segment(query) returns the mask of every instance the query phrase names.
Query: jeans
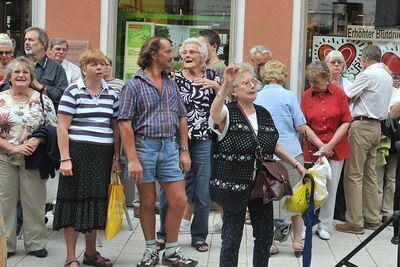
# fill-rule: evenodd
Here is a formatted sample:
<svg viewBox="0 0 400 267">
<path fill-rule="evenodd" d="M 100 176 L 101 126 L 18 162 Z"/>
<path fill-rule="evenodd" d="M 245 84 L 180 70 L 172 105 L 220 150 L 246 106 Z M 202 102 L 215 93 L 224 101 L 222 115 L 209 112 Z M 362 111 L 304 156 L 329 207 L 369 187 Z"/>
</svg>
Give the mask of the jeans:
<svg viewBox="0 0 400 267">
<path fill-rule="evenodd" d="M 191 231 L 192 243 L 195 243 L 199 241 L 205 241 L 208 234 L 208 225 L 210 201 L 209 190 L 209 181 L 211 173 L 211 140 L 198 140 L 194 141 L 189 141 L 189 151 L 191 159 L 191 170 L 186 175 L 191 178 L 192 186 L 192 198 L 187 200 L 194 205 L 194 214 L 191 226 Z M 163 191 L 161 191 L 160 198 L 160 221 L 161 223 L 159 232 L 157 234 L 158 239 L 165 239 L 165 219 L 167 208 L 167 202 Z"/>
<path fill-rule="evenodd" d="M 272 244 L 274 232 L 273 225 L 273 207 L 271 202 L 263 206 L 261 198 L 249 201 L 248 206 L 251 222 L 253 229 L 254 244 L 253 255 L 253 267 L 264 267 L 268 266 L 269 258 L 269 250 Z M 222 243 L 220 257 L 220 267 L 233 267 L 238 266 L 238 256 L 243 230 L 245 219 L 246 209 L 236 212 L 224 210 L 223 217 L 223 224 L 221 237 L 222 239 Z"/>
</svg>

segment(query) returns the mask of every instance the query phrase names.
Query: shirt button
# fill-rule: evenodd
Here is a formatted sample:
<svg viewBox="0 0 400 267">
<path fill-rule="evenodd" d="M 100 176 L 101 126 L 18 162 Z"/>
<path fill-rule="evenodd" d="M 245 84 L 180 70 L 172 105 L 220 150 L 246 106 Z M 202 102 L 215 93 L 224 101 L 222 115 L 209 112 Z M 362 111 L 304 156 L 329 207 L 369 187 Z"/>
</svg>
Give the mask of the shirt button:
<svg viewBox="0 0 400 267">
<path fill-rule="evenodd" d="M 328 127 L 325 126 L 322 128 L 326 129 Z"/>
</svg>

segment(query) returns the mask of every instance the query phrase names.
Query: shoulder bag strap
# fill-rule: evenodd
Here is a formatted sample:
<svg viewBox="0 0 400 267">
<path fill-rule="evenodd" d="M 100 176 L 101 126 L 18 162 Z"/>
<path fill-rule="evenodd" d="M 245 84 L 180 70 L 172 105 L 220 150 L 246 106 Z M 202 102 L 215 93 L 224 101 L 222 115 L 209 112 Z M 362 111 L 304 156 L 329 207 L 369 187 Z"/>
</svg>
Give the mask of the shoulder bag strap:
<svg viewBox="0 0 400 267">
<path fill-rule="evenodd" d="M 256 154 L 259 158 L 260 159 L 262 159 L 262 149 L 261 144 L 260 144 L 256 134 L 253 127 L 252 126 L 247 116 L 240 105 L 236 102 L 235 104 L 238 108 L 244 117 L 248 124 L 250 128 L 254 138 L 257 143 Z"/>
<path fill-rule="evenodd" d="M 43 126 L 46 125 L 46 122 L 45 109 L 43 97 L 43 92 L 40 92 L 40 101 L 42 109 L 42 112 L 44 120 L 43 122 Z"/>
</svg>

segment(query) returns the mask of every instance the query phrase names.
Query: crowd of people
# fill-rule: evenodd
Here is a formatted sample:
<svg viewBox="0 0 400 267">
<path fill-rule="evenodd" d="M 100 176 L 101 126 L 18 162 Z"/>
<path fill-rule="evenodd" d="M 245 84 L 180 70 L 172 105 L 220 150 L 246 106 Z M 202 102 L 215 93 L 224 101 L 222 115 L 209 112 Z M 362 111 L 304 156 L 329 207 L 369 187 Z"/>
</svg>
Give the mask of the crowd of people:
<svg viewBox="0 0 400 267">
<path fill-rule="evenodd" d="M 256 45 L 250 50 L 251 62 L 227 65 L 216 55 L 221 41 L 217 32 L 207 29 L 184 41 L 179 49 L 182 62 L 181 70 L 172 70 L 173 50 L 171 41 L 165 37 L 152 37 L 142 45 L 137 63 L 140 68 L 128 82 L 113 77 L 112 60 L 100 50 L 90 49 L 80 54 L 79 67 L 67 60 L 68 42 L 62 38 L 49 39 L 44 29 L 32 27 L 25 30 L 25 56 L 14 57 L 15 42 L 6 34 L 0 34 L 0 203 L 4 218 L 8 258 L 17 253 L 18 222 L 22 223 L 21 229 L 27 254 L 43 258 L 47 256 L 46 207 L 46 182 L 50 176 L 58 179 L 53 224 L 53 230 L 63 230 L 66 249 L 65 267 L 76 267 L 81 264 L 76 257 L 76 245 L 80 233 L 84 234 L 86 243 L 83 264 L 102 267 L 113 266 L 113 262 L 96 251 L 97 230 L 104 230 L 106 225 L 109 183 L 112 172 L 120 172 L 124 167 L 128 177 L 135 181 L 140 205 L 138 214 L 145 241 L 144 253 L 137 266 L 154 266 L 160 262 L 169 266 L 195 266 L 200 262 L 187 256 L 178 244 L 179 231 L 183 229 L 190 231 L 192 247 L 200 253 L 208 251 L 209 216 L 212 205 L 219 212 L 222 220 L 220 266 L 237 266 L 244 224 L 249 221 L 253 229 L 254 243 L 253 266 L 268 266 L 269 257 L 279 252 L 278 242 L 285 242 L 292 235 L 292 250 L 297 258 L 303 253 L 304 224 L 301 215 L 287 211 L 284 207 L 284 200 L 263 204 L 262 199 L 249 199 L 262 157 L 271 157 L 282 162 L 288 171 L 292 186 L 300 182 L 306 173 L 305 163 L 315 162 L 320 154 L 328 158 L 333 175 L 327 182 L 328 198 L 319 211 L 319 223 L 315 230 L 321 240 L 329 240 L 336 231 L 363 235 L 364 229 L 376 229 L 392 215 L 395 204 L 397 156 L 396 143 L 400 138 L 392 128 L 400 114 L 400 95 L 394 86 L 390 71 L 381 61 L 381 52 L 378 46 L 370 45 L 362 50 L 361 63 L 363 70 L 353 82 L 342 76 L 347 64 L 339 51 L 331 51 L 324 60 L 310 63 L 305 70 L 309 88 L 299 97 L 287 87 L 288 69 L 284 64 L 272 58 L 272 52 L 262 45 Z M 335 211 L 345 201 L 345 222 L 334 225 Z M 156 232 L 155 202 L 160 201 L 160 229 Z M 398 243 L 396 226 L 392 243 Z M 159 251 L 164 251 L 160 260 Z"/>
</svg>

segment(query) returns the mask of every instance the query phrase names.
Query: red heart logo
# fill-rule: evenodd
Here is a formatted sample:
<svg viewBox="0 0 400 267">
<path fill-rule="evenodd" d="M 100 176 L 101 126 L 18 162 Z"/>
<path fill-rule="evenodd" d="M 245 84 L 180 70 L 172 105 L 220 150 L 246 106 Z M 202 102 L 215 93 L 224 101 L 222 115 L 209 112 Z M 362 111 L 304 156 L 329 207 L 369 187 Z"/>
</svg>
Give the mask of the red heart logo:
<svg viewBox="0 0 400 267">
<path fill-rule="evenodd" d="M 341 46 L 340 46 L 338 50 L 343 54 L 347 67 L 349 68 L 353 62 L 356 56 L 357 51 L 354 45 L 348 43 Z M 331 51 L 336 49 L 333 47 L 327 44 L 323 44 L 318 50 L 318 56 L 321 61 L 325 60 L 326 55 Z"/>
<path fill-rule="evenodd" d="M 400 57 L 395 54 L 391 52 L 387 52 L 382 56 L 382 60 L 381 61 L 388 66 L 390 70 L 394 73 L 400 73 Z"/>
</svg>

